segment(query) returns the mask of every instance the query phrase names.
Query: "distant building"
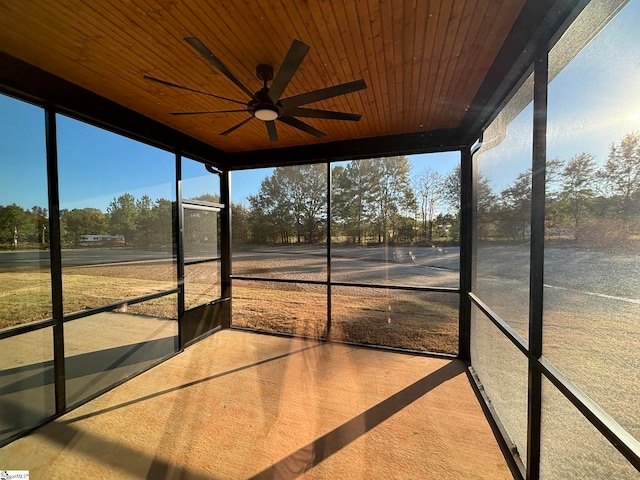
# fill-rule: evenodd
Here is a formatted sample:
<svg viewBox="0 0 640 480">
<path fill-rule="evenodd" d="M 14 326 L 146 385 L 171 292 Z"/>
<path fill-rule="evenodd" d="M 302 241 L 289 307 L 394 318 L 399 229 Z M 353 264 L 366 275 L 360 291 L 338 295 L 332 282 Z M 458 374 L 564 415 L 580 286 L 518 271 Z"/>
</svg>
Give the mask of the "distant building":
<svg viewBox="0 0 640 480">
<path fill-rule="evenodd" d="M 81 235 L 80 245 L 89 246 L 95 246 L 118 245 L 125 245 L 125 239 L 124 235 Z"/>
</svg>

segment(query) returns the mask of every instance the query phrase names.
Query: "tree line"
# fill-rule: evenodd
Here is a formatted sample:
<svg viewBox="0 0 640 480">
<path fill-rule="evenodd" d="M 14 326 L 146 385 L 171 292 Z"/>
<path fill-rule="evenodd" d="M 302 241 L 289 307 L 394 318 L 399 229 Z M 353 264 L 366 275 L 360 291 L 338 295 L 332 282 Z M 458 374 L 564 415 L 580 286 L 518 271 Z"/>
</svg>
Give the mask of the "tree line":
<svg viewBox="0 0 640 480">
<path fill-rule="evenodd" d="M 405 155 L 353 161 L 331 167 L 331 233 L 333 242 L 360 245 L 443 241 L 458 241 L 459 179 L 459 168 L 442 177 L 438 172 L 427 170 L 413 177 L 411 163 Z M 325 164 L 279 167 L 263 180 L 257 193 L 248 197 L 246 205 L 234 204 L 232 210 L 234 243 L 264 244 L 317 243 L 326 242 L 327 228 L 327 168 Z"/>
<path fill-rule="evenodd" d="M 333 242 L 356 244 L 429 244 L 459 241 L 459 220 L 461 179 L 459 166 L 445 175 L 429 169 L 413 176 L 410 162 L 405 156 L 353 161 L 333 166 L 331 170 L 331 233 Z M 546 163 L 546 233 L 548 238 L 599 247 L 623 243 L 640 233 L 640 133 L 630 133 L 611 145 L 606 161 L 599 168 L 596 157 L 586 151 L 567 159 L 554 158 Z M 263 180 L 257 194 L 249 197 L 247 206 L 233 205 L 233 243 L 281 244 L 294 243 L 316 243 L 326 241 L 327 221 L 327 172 L 325 164 L 276 168 L 273 174 Z M 482 240 L 503 241 L 527 241 L 530 234 L 532 173 L 530 169 L 517 175 L 513 182 L 500 192 L 494 192 L 488 178 L 478 171 L 475 186 L 478 239 Z"/>
<path fill-rule="evenodd" d="M 248 198 L 246 204 L 231 204 L 234 244 L 314 244 L 326 242 L 328 208 L 330 208 L 332 242 L 359 245 L 384 244 L 430 244 L 459 241 L 460 166 L 445 175 L 427 169 L 413 176 L 411 162 L 404 155 L 334 164 L 331 169 L 331 203 L 327 204 L 327 169 L 325 164 L 279 167 L 261 182 L 258 192 Z M 611 144 L 606 161 L 599 168 L 596 157 L 586 151 L 567 159 L 556 158 L 547 162 L 546 181 L 546 232 L 548 237 L 597 246 L 598 242 L 611 244 L 613 236 L 621 243 L 640 233 L 640 134 L 632 133 Z M 60 211 L 62 243 L 67 246 L 80 245 L 85 234 L 123 235 L 127 245 L 151 247 L 174 244 L 173 220 L 176 215 L 176 203 L 167 199 L 153 200 L 145 195 L 137 199 L 128 192 L 113 199 L 104 213 L 97 208 L 65 209 Z M 479 172 L 476 177 L 477 217 L 477 235 L 480 240 L 507 241 L 526 241 L 530 233 L 531 197 L 531 169 L 521 173 L 502 191 L 494 192 L 487 177 Z M 28 210 L 13 204 L 0 207 L 0 243 L 3 247 L 30 244 L 48 244 L 48 218 L 46 209 L 36 206 Z M 209 229 L 191 221 L 189 228 L 197 230 L 184 232 L 195 239 Z M 205 195 L 197 199 L 218 202 L 217 196 Z"/>
<path fill-rule="evenodd" d="M 175 212 L 175 203 L 167 199 L 158 199 L 154 201 L 145 195 L 137 199 L 128 192 L 113 199 L 107 208 L 106 213 L 96 208 L 85 208 L 63 209 L 60 212 L 61 241 L 64 246 L 80 246 L 83 242 L 83 237 L 89 235 L 124 235 L 125 245 L 152 246 L 172 245 L 174 238 L 172 225 Z M 47 210 L 41 207 L 34 207 L 30 210 L 24 209 L 15 204 L 0 207 L 0 245 L 5 246 L 48 245 L 49 239 Z"/>
<path fill-rule="evenodd" d="M 547 239 L 563 241 L 593 247 L 620 246 L 640 233 L 640 133 L 631 133 L 624 136 L 618 143 L 611 143 L 606 161 L 599 168 L 597 160 L 591 153 L 583 152 L 566 159 L 555 158 L 547 162 L 546 176 L 545 229 Z M 512 184 L 497 195 L 492 191 L 486 178 L 481 175 L 477 184 L 478 206 L 478 238 L 490 240 L 526 240 L 530 232 L 531 198 L 531 170 L 519 174 Z"/>
</svg>

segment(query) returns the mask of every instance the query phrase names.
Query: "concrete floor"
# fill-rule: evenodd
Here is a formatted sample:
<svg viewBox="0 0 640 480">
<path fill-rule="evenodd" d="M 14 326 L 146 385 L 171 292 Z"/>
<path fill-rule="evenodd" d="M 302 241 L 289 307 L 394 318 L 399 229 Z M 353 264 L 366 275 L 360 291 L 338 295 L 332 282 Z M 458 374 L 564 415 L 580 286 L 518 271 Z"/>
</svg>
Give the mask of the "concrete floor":
<svg viewBox="0 0 640 480">
<path fill-rule="evenodd" d="M 0 469 L 29 471 L 32 479 L 82 478 L 179 479 L 368 479 L 372 478 L 451 479 L 504 479 L 513 478 L 469 383 L 462 362 L 385 352 L 365 348 L 225 330 L 189 347 L 182 353 L 26 436 L 0 449 Z"/>
</svg>

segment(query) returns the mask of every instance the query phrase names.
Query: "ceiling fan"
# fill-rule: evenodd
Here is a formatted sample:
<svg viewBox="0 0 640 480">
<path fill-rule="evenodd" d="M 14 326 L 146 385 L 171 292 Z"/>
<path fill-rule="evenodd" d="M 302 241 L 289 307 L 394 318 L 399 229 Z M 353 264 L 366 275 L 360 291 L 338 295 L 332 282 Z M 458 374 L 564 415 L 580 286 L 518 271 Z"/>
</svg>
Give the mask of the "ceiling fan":
<svg viewBox="0 0 640 480">
<path fill-rule="evenodd" d="M 259 64 L 256 69 L 256 77 L 263 82 L 263 88 L 253 93 L 196 37 L 185 37 L 185 41 L 218 70 L 250 97 L 248 103 L 201 91 L 146 75 L 144 79 L 164 85 L 206 95 L 246 106 L 242 109 L 210 111 L 178 112 L 171 112 L 172 115 L 188 115 L 248 112 L 251 116 L 219 134 L 228 135 L 254 118 L 264 121 L 271 142 L 279 141 L 275 121 L 279 121 L 319 138 L 326 134 L 295 117 L 358 121 L 362 115 L 351 113 L 305 108 L 300 106 L 361 90 L 366 88 L 366 83 L 361 79 L 284 98 L 280 98 L 311 47 L 298 40 L 293 41 L 275 77 L 272 65 Z M 266 85 L 271 80 L 271 86 Z"/>
</svg>

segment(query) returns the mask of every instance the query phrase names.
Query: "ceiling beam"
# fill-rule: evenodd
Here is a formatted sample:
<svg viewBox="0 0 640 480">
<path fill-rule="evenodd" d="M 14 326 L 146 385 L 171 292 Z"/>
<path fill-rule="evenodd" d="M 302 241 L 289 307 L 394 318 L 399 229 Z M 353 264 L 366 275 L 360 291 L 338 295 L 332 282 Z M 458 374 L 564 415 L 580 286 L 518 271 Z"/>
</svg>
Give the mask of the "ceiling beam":
<svg viewBox="0 0 640 480">
<path fill-rule="evenodd" d="M 168 150 L 175 151 L 213 165 L 220 165 L 224 163 L 225 153 L 207 144 L 109 100 L 81 87 L 24 62 L 0 51 L 0 92 L 53 109 L 58 112 L 125 136 Z"/>
<path fill-rule="evenodd" d="M 231 170 L 238 170 L 262 167 L 270 167 L 310 163 L 329 159 L 334 160 L 371 158 L 422 153 L 428 153 L 459 150 L 462 145 L 460 141 L 460 129 L 444 129 L 422 132 L 340 141 L 311 145 L 298 146 L 228 154 L 226 158 L 227 163 L 226 167 Z"/>
</svg>

